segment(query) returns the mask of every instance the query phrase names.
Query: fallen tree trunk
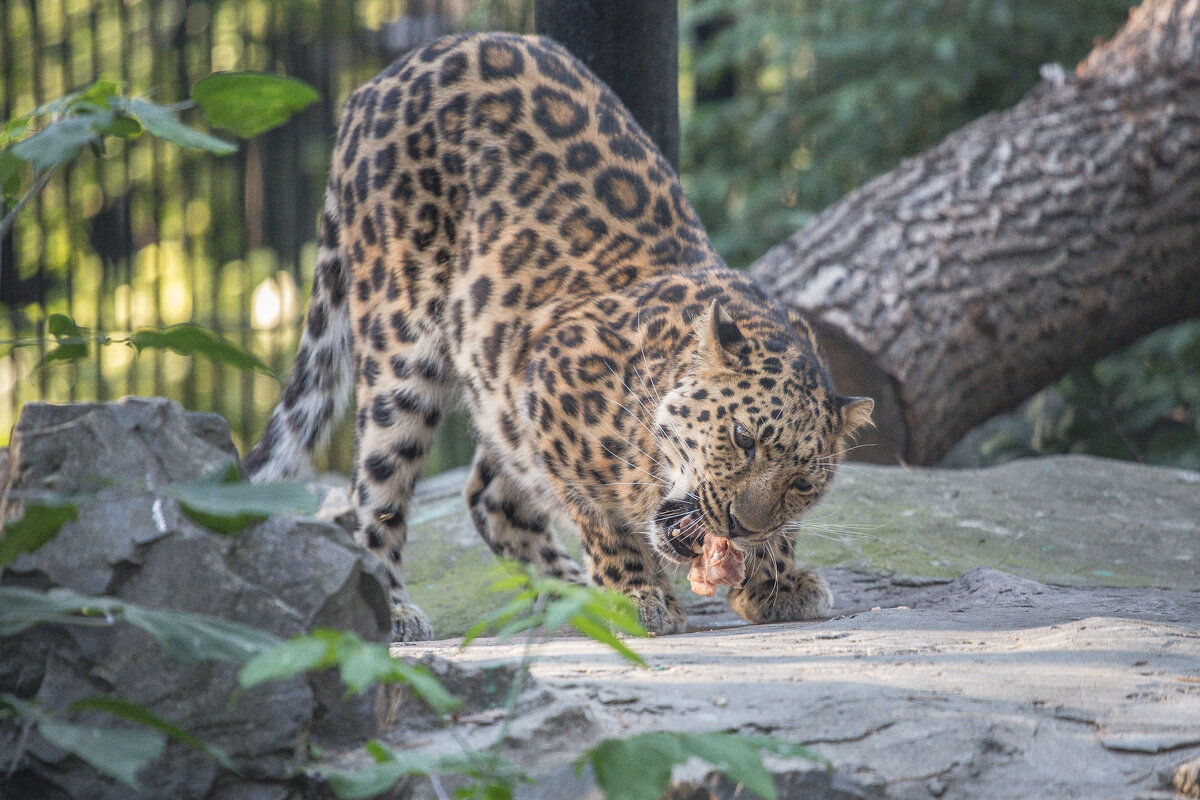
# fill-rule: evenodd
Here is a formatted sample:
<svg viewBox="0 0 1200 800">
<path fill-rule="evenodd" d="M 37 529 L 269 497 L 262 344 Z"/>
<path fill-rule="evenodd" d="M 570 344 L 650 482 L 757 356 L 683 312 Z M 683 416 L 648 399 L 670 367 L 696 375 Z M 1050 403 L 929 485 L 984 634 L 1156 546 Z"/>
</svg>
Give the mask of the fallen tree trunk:
<svg viewBox="0 0 1200 800">
<path fill-rule="evenodd" d="M 877 447 L 863 449 L 864 460 L 935 464 L 968 430 L 1062 376 L 1074 360 L 1098 358 L 1165 324 L 1200 315 L 1200 3 L 1195 0 L 1145 0 L 1114 39 L 1097 47 L 1071 75 L 1055 67 L 1043 68 L 1043 82 L 1014 108 L 985 116 L 846 197 L 754 264 L 752 271 L 771 293 L 807 313 L 822 331 L 842 392 L 869 394 L 877 399 Z"/>
</svg>

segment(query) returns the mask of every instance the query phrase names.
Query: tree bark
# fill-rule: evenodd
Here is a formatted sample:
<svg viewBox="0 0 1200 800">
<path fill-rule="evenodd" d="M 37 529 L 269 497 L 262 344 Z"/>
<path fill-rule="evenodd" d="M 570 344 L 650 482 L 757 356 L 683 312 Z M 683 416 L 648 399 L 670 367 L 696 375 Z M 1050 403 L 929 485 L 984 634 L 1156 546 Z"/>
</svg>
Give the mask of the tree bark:
<svg viewBox="0 0 1200 800">
<path fill-rule="evenodd" d="M 841 392 L 869 394 L 877 399 L 875 445 L 865 450 L 864 460 L 934 464 L 971 428 L 1017 403 L 1064 374 L 1074 360 L 1097 358 L 1167 324 L 1200 314 L 1200 0 L 1146 0 L 1112 40 L 1097 47 L 1071 75 L 1054 65 L 1043 68 L 1043 81 L 1014 108 L 981 118 L 843 199 L 757 262 L 751 270 L 768 291 L 810 315 L 823 335 Z"/>
<path fill-rule="evenodd" d="M 535 0 L 535 26 L 538 33 L 556 39 L 582 61 L 614 91 L 671 164 L 678 169 L 680 138 L 678 92 L 678 20 L 676 0 Z"/>
</svg>

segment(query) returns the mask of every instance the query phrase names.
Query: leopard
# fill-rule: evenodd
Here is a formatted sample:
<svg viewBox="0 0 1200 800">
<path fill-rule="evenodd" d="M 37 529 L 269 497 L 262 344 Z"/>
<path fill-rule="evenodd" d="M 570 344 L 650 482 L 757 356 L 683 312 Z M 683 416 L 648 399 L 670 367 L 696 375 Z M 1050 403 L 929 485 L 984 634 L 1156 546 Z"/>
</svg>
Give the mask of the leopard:
<svg viewBox="0 0 1200 800">
<path fill-rule="evenodd" d="M 443 38 L 407 53 L 351 94 L 343 108 L 319 220 L 316 269 L 294 365 L 265 429 L 242 463 L 250 481 L 275 481 L 301 476 L 355 396 L 355 451 L 350 493 L 355 511 L 355 539 L 383 561 L 389 583 L 395 641 L 431 639 L 431 622 L 407 595 L 403 559 L 412 494 L 447 408 L 460 401 L 468 413 L 477 448 L 463 492 L 473 525 L 495 555 L 528 563 L 545 575 L 619 591 L 631 599 L 652 635 L 685 631 L 685 616 L 670 579 L 700 554 L 704 535 L 726 537 L 744 558 L 744 578 L 728 589 L 727 602 L 745 620 L 760 623 L 814 619 L 829 615 L 833 595 L 821 576 L 795 563 L 797 521 L 826 491 L 852 438 L 871 419 L 872 399 L 838 395 L 811 325 L 721 259 L 685 195 L 675 170 L 610 89 L 564 47 L 545 37 L 477 32 Z M 565 551 L 553 529 L 578 530 L 587 571 Z"/>
</svg>

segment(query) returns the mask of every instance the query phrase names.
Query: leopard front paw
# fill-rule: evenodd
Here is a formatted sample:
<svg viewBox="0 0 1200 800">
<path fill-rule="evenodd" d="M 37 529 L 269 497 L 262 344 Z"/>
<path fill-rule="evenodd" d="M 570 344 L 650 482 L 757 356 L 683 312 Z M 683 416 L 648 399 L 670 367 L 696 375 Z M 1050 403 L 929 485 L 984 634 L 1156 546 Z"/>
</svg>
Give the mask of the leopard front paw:
<svg viewBox="0 0 1200 800">
<path fill-rule="evenodd" d="M 685 630 L 685 618 L 682 608 L 672 592 L 658 588 L 635 591 L 631 595 L 637 607 L 642 625 L 653 635 L 660 635 L 680 633 Z"/>
<path fill-rule="evenodd" d="M 432 626 L 426 615 L 416 606 L 410 603 L 398 604 L 394 603 L 392 609 L 392 642 L 404 642 L 427 641 L 433 639 L 433 631 Z"/>
<path fill-rule="evenodd" d="M 833 596 L 825 581 L 815 573 L 807 570 L 798 570 L 781 574 L 777 580 L 764 580 L 751 582 L 730 592 L 729 602 L 734 611 L 750 622 L 765 623 L 818 619 L 828 617 L 832 608 Z"/>
</svg>

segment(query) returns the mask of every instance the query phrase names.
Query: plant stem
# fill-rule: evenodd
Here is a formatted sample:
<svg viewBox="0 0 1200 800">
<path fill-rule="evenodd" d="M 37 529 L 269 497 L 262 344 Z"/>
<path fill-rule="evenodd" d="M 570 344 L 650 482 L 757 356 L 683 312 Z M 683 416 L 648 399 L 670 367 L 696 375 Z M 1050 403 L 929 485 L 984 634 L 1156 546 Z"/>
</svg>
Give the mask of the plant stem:
<svg viewBox="0 0 1200 800">
<path fill-rule="evenodd" d="M 52 167 L 41 174 L 30 189 L 0 221 L 0 240 L 4 239 L 16 216 L 33 197 L 43 189 L 57 167 Z"/>
<path fill-rule="evenodd" d="M 429 774 L 429 779 L 436 795 L 439 800 L 450 800 L 442 784 L 438 775 L 434 774 Z"/>
<path fill-rule="evenodd" d="M 500 730 L 490 749 L 494 757 L 498 755 L 515 714 L 518 701 L 528 679 L 535 646 L 540 643 L 539 631 L 545 632 L 540 624 L 530 628 L 524 647 L 520 665 L 511 685 L 505 708 L 505 713 Z M 536 617 L 543 611 L 547 600 L 547 594 L 544 589 L 539 595 L 533 606 L 532 615 Z"/>
</svg>

